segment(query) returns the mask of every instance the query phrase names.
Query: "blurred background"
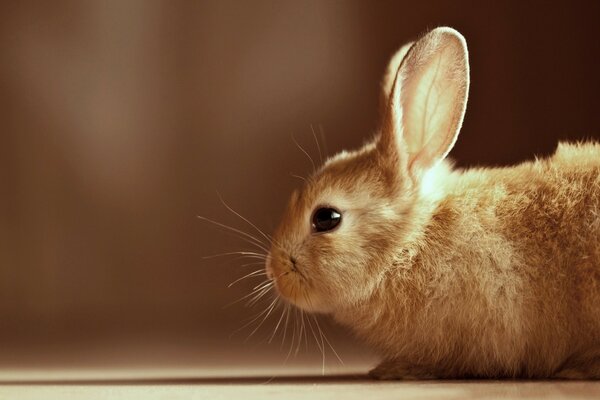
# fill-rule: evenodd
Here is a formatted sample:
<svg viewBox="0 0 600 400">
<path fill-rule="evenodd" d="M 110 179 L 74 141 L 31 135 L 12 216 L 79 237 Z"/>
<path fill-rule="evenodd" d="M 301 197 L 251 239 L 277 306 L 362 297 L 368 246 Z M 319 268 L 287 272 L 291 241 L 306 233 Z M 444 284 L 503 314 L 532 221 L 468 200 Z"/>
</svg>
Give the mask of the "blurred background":
<svg viewBox="0 0 600 400">
<path fill-rule="evenodd" d="M 312 165 L 292 141 L 292 134 L 314 158 L 319 159 L 311 125 L 327 154 L 358 146 L 373 133 L 378 123 L 379 82 L 389 58 L 399 46 L 438 25 L 454 26 L 466 36 L 469 45 L 472 76 L 470 99 L 462 134 L 451 156 L 461 165 L 505 165 L 553 152 L 558 140 L 600 139 L 600 116 L 597 97 L 600 90 L 600 2 L 557 2 L 403 1 L 124 1 L 1 2 L 0 16 L 0 366 L 7 368 L 32 365 L 79 364 L 94 358 L 125 362 L 161 362 L 173 354 L 185 355 L 187 363 L 235 363 L 237 359 L 285 358 L 290 340 L 280 349 L 281 336 L 267 343 L 279 313 L 246 342 L 250 328 L 229 336 L 259 310 L 227 305 L 250 291 L 260 280 L 245 280 L 229 289 L 226 285 L 253 269 L 234 257 L 202 258 L 209 255 L 250 248 L 234 236 L 195 217 L 200 215 L 249 231 L 253 230 L 221 204 L 217 191 L 230 206 L 269 233 L 275 227 L 288 195 L 300 182 L 290 174 L 307 175 Z M 371 357 L 370 353 L 324 319 L 323 323 L 342 357 Z M 300 354 L 318 354 L 317 346 L 311 345 Z M 320 371 L 320 355 L 310 361 Z"/>
</svg>

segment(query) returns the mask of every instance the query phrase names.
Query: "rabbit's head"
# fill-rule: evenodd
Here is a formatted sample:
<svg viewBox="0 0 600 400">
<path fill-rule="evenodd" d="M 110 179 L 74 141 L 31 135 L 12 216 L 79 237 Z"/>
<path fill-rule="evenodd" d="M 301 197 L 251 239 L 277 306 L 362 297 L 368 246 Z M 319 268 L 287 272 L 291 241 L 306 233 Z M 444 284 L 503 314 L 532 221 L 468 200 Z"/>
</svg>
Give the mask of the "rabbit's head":
<svg viewBox="0 0 600 400">
<path fill-rule="evenodd" d="M 436 28 L 414 43 L 405 46 L 392 58 L 383 82 L 384 109 L 381 130 L 374 140 L 357 151 L 340 153 L 329 160 L 309 178 L 304 186 L 293 193 L 280 224 L 275 233 L 266 268 L 280 295 L 290 302 L 308 311 L 329 313 L 361 303 L 370 296 L 403 249 L 403 244 L 411 239 L 424 219 L 419 211 L 436 191 L 434 180 L 442 161 L 453 146 L 461 126 L 466 106 L 469 82 L 468 56 L 465 40 L 457 31 L 449 28 Z"/>
</svg>

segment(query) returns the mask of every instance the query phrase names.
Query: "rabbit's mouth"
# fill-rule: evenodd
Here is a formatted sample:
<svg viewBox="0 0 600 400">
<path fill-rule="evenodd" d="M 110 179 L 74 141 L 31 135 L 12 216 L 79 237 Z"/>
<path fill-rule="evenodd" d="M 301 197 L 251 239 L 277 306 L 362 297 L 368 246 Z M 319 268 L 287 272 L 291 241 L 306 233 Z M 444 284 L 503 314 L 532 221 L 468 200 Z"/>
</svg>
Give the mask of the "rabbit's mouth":
<svg viewBox="0 0 600 400">
<path fill-rule="evenodd" d="M 279 295 L 285 299 L 295 304 L 297 303 L 297 298 L 303 290 L 300 286 L 303 283 L 299 281 L 304 278 L 299 271 L 297 265 L 297 261 L 293 258 L 283 261 L 278 257 L 268 256 L 266 264 L 266 272 L 267 276 L 273 283 Z"/>
<path fill-rule="evenodd" d="M 297 307 L 309 312 L 325 312 L 319 298 L 311 288 L 309 282 L 297 260 L 293 257 L 288 257 L 281 259 L 269 255 L 266 264 L 266 272 L 267 276 L 273 283 L 278 294 L 281 298 Z"/>
</svg>

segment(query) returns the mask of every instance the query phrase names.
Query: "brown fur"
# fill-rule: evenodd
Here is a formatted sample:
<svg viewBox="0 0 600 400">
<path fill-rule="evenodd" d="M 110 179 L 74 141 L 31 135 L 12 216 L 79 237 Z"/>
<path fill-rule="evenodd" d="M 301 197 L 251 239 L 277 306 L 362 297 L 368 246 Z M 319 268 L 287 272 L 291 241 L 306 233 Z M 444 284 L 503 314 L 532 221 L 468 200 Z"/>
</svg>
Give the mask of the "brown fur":
<svg viewBox="0 0 600 400">
<path fill-rule="evenodd" d="M 393 85 L 383 82 L 391 97 L 380 136 L 357 152 L 343 153 L 328 161 L 292 198 L 276 234 L 267 267 L 282 297 L 308 311 L 328 313 L 379 350 L 385 359 L 371 374 L 378 378 L 529 377 L 600 378 L 600 144 L 561 144 L 553 157 L 506 168 L 452 170 L 442 159 L 452 146 L 461 123 L 468 86 L 468 67 L 463 37 L 445 27 L 424 36 L 407 54 Z M 423 128 L 423 138 L 405 130 L 411 123 L 403 112 L 411 112 L 413 97 L 406 101 L 400 93 L 411 85 L 433 84 L 434 88 L 455 85 L 455 70 L 450 80 L 443 73 L 428 76 L 428 62 L 442 53 L 440 64 L 457 66 L 467 78 L 449 89 L 457 103 L 434 107 L 445 118 L 432 130 Z M 335 206 L 344 216 L 337 230 L 318 234 L 311 231 L 311 212 L 322 205 Z M 438 142 L 435 135 L 445 135 Z"/>
</svg>

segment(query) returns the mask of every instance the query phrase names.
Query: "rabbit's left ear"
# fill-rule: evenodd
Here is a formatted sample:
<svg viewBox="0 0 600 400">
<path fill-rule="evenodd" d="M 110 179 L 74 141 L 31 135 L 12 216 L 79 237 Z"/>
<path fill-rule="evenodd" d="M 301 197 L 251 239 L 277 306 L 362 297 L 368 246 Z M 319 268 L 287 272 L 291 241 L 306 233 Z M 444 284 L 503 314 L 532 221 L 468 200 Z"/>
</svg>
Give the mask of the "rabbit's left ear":
<svg viewBox="0 0 600 400">
<path fill-rule="evenodd" d="M 381 83 L 381 105 L 384 116 L 388 106 L 389 98 L 391 92 L 394 84 L 397 73 L 401 63 L 411 47 L 413 46 L 414 42 L 409 42 L 401 47 L 391 58 L 388 63 L 383 79 Z"/>
<path fill-rule="evenodd" d="M 469 83 L 469 68 L 466 42 L 462 35 L 454 29 L 442 27 L 433 30 L 416 42 L 402 59 L 391 88 L 379 145 L 385 153 L 393 155 L 392 159 L 402 163 L 401 168 L 408 171 L 412 177 L 417 177 L 443 159 L 453 147 L 462 124 L 467 102 Z"/>
</svg>

